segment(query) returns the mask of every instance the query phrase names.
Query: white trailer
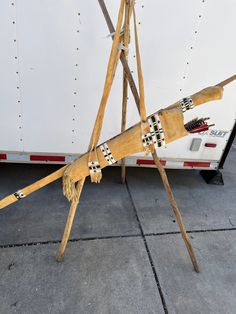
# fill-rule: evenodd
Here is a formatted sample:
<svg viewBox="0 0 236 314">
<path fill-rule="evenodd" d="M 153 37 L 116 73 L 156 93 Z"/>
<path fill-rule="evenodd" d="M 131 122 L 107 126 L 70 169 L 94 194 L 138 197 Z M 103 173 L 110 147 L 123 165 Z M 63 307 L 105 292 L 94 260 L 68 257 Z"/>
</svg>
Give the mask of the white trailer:
<svg viewBox="0 0 236 314">
<path fill-rule="evenodd" d="M 68 163 L 86 150 L 96 115 L 102 91 L 111 42 L 103 15 L 97 1 L 85 0 L 0 0 L 0 9 L 0 158 L 0 162 L 57 163 Z M 147 110 L 149 114 L 205 87 L 215 84 L 236 73 L 236 41 L 234 37 L 236 28 L 236 1 L 232 0 L 182 0 L 176 1 L 138 0 L 136 4 L 142 61 L 144 74 Z M 226 87 L 223 100 L 210 103 L 190 111 L 184 116 L 187 121 L 195 117 L 210 117 L 215 126 L 209 131 L 188 136 L 158 150 L 158 154 L 166 168 L 175 168 L 218 169 L 223 163 L 235 134 L 236 100 L 236 84 L 232 83 Z M 122 68 L 120 63 L 108 104 L 103 128 L 101 142 L 120 132 L 121 118 Z M 153 160 L 141 154 L 127 158 L 127 166 L 153 166 Z M 128 127 L 139 120 L 131 93 L 128 103 Z M 137 78 L 133 34 L 129 54 L 129 63 L 135 79 Z M 119 1 L 107 0 L 106 4 L 115 25 Z M 200 148 L 192 150 L 192 143 L 198 139 Z"/>
</svg>

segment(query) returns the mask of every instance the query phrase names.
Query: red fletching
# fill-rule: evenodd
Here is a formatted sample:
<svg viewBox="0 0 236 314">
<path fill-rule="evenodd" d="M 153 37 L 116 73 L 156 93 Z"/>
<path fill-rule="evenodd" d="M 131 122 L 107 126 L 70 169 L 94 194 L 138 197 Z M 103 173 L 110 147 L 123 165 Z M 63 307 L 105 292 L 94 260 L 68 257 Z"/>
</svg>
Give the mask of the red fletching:
<svg viewBox="0 0 236 314">
<path fill-rule="evenodd" d="M 190 133 L 197 133 L 201 132 L 206 131 L 210 128 L 208 127 L 214 126 L 214 124 L 210 125 L 208 125 L 206 121 L 210 119 L 209 117 L 205 118 L 196 118 L 190 121 L 184 125 L 186 130 Z"/>
</svg>

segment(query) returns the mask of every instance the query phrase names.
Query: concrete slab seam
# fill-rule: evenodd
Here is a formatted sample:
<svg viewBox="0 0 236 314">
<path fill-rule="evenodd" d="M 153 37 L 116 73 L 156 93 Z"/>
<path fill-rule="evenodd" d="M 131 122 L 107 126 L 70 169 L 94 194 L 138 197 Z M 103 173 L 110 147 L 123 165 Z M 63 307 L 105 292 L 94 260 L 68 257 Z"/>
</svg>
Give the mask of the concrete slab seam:
<svg viewBox="0 0 236 314">
<path fill-rule="evenodd" d="M 168 314 L 168 311 L 166 303 L 159 280 L 157 274 L 151 253 L 148 246 L 143 229 L 138 214 L 135 204 L 133 200 L 131 192 L 129 188 L 127 180 L 125 180 L 125 183 L 132 205 L 135 215 L 140 231 L 144 244 L 147 254 L 149 261 L 154 277 L 158 290 L 161 300 L 163 308 L 165 314 Z"/>
<path fill-rule="evenodd" d="M 110 236 L 96 237 L 80 238 L 76 238 L 70 239 L 67 241 L 72 243 L 74 242 L 87 241 L 101 240 L 112 239 L 133 238 L 132 237 L 136 238 L 142 236 L 139 234 L 133 234 L 131 235 L 124 235 Z M 0 245 L 0 249 L 9 248 L 19 247 L 26 246 L 24 247 L 31 246 L 43 245 L 52 244 L 60 244 L 61 240 L 51 240 L 47 241 L 30 242 L 24 243 L 18 243 L 10 244 Z"/>
<path fill-rule="evenodd" d="M 97 240 L 116 239 L 123 238 L 142 237 L 142 235 L 140 234 L 130 234 L 132 235 L 127 234 L 129 235 L 124 235 L 96 237 L 78 238 L 69 239 L 68 243 L 69 242 L 90 241 Z M 45 241 L 31 242 L 8 244 L 0 245 L 0 249 L 9 248 L 19 247 L 24 246 L 33 246 L 40 245 L 55 244 L 59 244 L 61 240 L 48 240 L 50 241 Z M 221 229 L 216 229 L 196 230 L 190 230 L 186 232 L 190 234 L 195 233 L 197 233 L 216 232 L 229 231 L 236 231 L 236 228 L 223 228 Z M 150 233 L 144 233 L 145 237 L 156 236 L 171 235 L 176 234 L 180 234 L 180 232 L 178 231 L 174 231 L 170 232 Z"/>
<path fill-rule="evenodd" d="M 234 231 L 236 231 L 236 228 L 220 228 L 218 229 L 206 229 L 200 230 L 202 229 L 196 230 L 187 230 L 188 235 L 189 234 L 198 233 L 217 232 Z M 180 234 L 180 231 L 172 231 L 168 232 L 152 233 L 145 233 L 145 236 L 156 236 L 169 235 Z"/>
</svg>

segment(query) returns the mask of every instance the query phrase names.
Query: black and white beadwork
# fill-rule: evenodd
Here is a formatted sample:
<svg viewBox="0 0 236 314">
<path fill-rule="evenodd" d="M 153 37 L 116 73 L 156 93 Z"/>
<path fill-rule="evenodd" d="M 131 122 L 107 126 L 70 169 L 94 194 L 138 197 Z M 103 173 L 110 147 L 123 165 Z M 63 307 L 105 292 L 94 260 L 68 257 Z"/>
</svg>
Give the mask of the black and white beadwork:
<svg viewBox="0 0 236 314">
<path fill-rule="evenodd" d="M 153 142 L 153 141 L 151 133 L 147 133 L 142 135 L 143 146 L 146 147 L 152 144 Z"/>
<path fill-rule="evenodd" d="M 193 101 L 191 97 L 185 97 L 187 98 L 183 98 L 180 102 L 180 105 L 182 109 L 183 112 L 187 112 L 186 111 L 194 108 L 194 106 Z"/>
<path fill-rule="evenodd" d="M 16 199 L 18 199 L 18 200 L 23 198 L 27 196 L 25 195 L 24 194 L 22 191 L 18 190 L 18 191 L 14 193 L 14 197 L 15 195 Z"/>
<path fill-rule="evenodd" d="M 153 142 L 155 148 L 160 147 L 165 145 L 165 142 L 163 130 L 161 125 L 160 120 L 157 114 L 154 114 L 148 118 L 148 121 L 150 129 L 150 134 L 152 138 L 152 142 Z"/>
<path fill-rule="evenodd" d="M 90 173 L 97 173 L 101 172 L 101 168 L 99 162 L 97 161 L 89 161 L 88 164 L 89 169 Z"/>
<path fill-rule="evenodd" d="M 101 145 L 100 148 L 105 158 L 109 165 L 111 165 L 115 163 L 116 161 L 113 156 L 107 144 L 108 143 L 105 143 Z"/>
</svg>

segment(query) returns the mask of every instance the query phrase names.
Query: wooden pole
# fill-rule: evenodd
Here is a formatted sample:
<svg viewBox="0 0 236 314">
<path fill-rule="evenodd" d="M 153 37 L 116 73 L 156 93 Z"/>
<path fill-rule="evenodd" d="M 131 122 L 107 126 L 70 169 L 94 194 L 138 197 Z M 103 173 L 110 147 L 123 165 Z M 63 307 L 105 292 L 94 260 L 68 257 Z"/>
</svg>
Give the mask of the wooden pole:
<svg viewBox="0 0 236 314">
<path fill-rule="evenodd" d="M 157 155 L 155 149 L 152 153 L 152 155 L 153 159 L 162 179 L 169 201 L 173 209 L 178 224 L 180 229 L 181 234 L 189 254 L 191 260 L 195 271 L 199 273 L 199 268 L 197 262 L 188 234 L 187 234 L 183 219 L 179 210 L 177 204 L 170 186 L 166 172 L 159 159 Z"/>
<path fill-rule="evenodd" d="M 59 250 L 57 258 L 56 258 L 58 262 L 62 262 L 64 259 L 65 252 L 69 238 L 71 231 L 72 226 L 73 224 L 74 218 L 79 201 L 79 200 L 75 201 L 72 201 L 69 212 L 64 232 L 61 243 L 60 244 Z M 80 199 L 81 194 L 85 181 L 86 178 L 83 178 L 78 182 L 76 187 L 79 198 Z"/>
<path fill-rule="evenodd" d="M 129 85 L 139 110 L 139 95 L 130 69 L 125 55 L 124 51 L 122 51 L 120 56 L 120 60 L 121 62 L 127 77 Z M 109 14 L 106 7 L 104 0 L 98 0 L 99 3 L 102 11 L 104 15 L 110 34 L 115 32 L 115 28 L 114 27 Z"/>
<path fill-rule="evenodd" d="M 96 147 L 98 141 L 100 136 L 102 123 L 103 121 L 105 111 L 107 102 L 111 89 L 113 81 L 115 68 L 116 66 L 118 50 L 118 46 L 120 42 L 120 34 L 123 17 L 124 10 L 125 0 L 120 0 L 120 5 L 117 22 L 116 28 L 114 36 L 111 50 L 107 68 L 105 82 L 102 96 L 96 119 L 91 137 L 90 142 L 90 146 L 92 149 Z"/>
<path fill-rule="evenodd" d="M 236 80 L 236 75 L 234 75 L 221 82 L 216 85 L 216 86 L 220 86 L 223 87 L 235 80 Z"/>
<path fill-rule="evenodd" d="M 123 91 L 122 108 L 122 119 L 121 132 L 124 132 L 126 128 L 126 123 L 127 105 L 128 88 L 128 83 L 127 78 L 125 72 L 123 74 Z M 126 165 L 125 158 L 122 158 L 121 161 L 121 181 L 123 185 L 125 183 L 126 173 Z"/>
<path fill-rule="evenodd" d="M 123 86 L 122 107 L 122 117 L 121 128 L 121 132 L 124 132 L 126 128 L 126 121 L 127 109 L 128 89 L 128 82 L 127 75 L 125 69 L 123 69 Z M 125 7 L 125 18 L 124 27 L 123 44 L 126 49 L 128 49 L 130 37 L 130 20 L 131 12 L 130 2 L 126 0 Z M 123 185 L 125 182 L 126 175 L 126 171 L 125 158 L 121 158 L 121 181 Z M 124 50 L 124 54 L 127 61 L 128 54 L 128 50 Z"/>
</svg>

